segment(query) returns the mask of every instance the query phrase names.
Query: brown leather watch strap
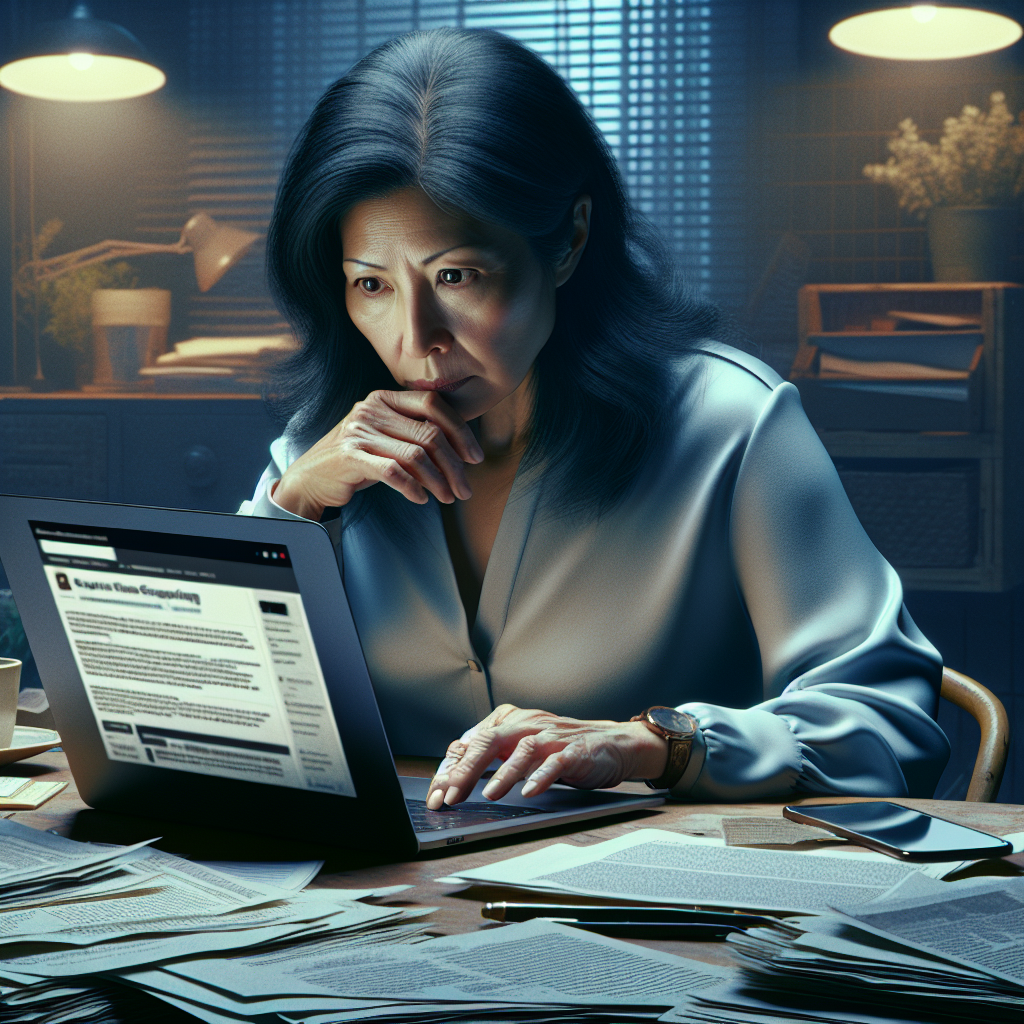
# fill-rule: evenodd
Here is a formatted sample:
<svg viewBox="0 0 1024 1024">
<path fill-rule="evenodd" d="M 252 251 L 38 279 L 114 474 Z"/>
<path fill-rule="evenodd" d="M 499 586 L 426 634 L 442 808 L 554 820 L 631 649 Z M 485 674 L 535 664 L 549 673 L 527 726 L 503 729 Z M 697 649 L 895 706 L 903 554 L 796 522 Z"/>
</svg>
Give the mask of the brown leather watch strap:
<svg viewBox="0 0 1024 1024">
<path fill-rule="evenodd" d="M 643 722 L 650 730 L 668 741 L 668 757 L 665 770 L 657 779 L 645 780 L 649 787 L 655 789 L 671 789 L 682 778 L 690 758 L 694 737 L 699 726 L 696 718 L 688 713 L 666 708 L 650 708 L 634 719 Z M 653 711 L 667 711 L 684 719 L 687 727 L 685 731 L 677 731 L 669 729 L 651 720 L 649 713 Z"/>
</svg>

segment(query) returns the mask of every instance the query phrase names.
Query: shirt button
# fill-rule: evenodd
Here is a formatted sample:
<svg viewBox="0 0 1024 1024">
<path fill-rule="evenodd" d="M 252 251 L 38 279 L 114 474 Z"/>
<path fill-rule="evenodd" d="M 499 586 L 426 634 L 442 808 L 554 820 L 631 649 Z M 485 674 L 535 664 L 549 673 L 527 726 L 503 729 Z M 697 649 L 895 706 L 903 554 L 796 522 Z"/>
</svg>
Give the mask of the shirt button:
<svg viewBox="0 0 1024 1024">
<path fill-rule="evenodd" d="M 475 660 L 469 659 L 467 662 L 467 666 L 471 671 L 478 672 L 482 671 L 481 667 Z"/>
</svg>

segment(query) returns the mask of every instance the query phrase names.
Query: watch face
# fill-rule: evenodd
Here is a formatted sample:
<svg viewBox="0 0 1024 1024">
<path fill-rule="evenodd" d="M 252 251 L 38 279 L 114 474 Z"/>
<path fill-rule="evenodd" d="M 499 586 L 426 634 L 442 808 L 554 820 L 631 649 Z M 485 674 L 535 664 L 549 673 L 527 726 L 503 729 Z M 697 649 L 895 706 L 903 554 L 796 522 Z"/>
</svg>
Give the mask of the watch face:
<svg viewBox="0 0 1024 1024">
<path fill-rule="evenodd" d="M 656 707 L 648 710 L 647 716 L 654 724 L 670 733 L 683 736 L 692 735 L 692 722 L 690 718 L 672 708 L 664 707 Z"/>
</svg>

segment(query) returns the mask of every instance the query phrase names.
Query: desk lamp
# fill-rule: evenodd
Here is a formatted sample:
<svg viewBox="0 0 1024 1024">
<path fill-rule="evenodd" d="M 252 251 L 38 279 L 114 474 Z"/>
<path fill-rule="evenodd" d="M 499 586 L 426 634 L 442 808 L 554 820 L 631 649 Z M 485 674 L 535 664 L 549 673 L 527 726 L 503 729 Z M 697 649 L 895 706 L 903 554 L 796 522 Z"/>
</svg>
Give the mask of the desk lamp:
<svg viewBox="0 0 1024 1024">
<path fill-rule="evenodd" d="M 938 60 L 975 56 L 1005 48 L 1017 42 L 1022 36 L 1022 26 L 1013 19 L 997 13 L 971 7 L 924 4 L 902 4 L 858 14 L 838 22 L 829 33 L 829 40 L 839 48 L 861 55 L 896 60 Z"/>
<path fill-rule="evenodd" d="M 24 265 L 18 272 L 32 274 L 36 283 L 52 279 L 89 264 L 110 260 L 155 253 L 192 253 L 196 277 L 201 292 L 206 292 L 233 266 L 243 257 L 259 236 L 255 233 L 216 223 L 208 214 L 199 211 L 187 221 L 177 243 L 150 243 L 108 240 L 57 256 L 33 261 Z"/>
</svg>

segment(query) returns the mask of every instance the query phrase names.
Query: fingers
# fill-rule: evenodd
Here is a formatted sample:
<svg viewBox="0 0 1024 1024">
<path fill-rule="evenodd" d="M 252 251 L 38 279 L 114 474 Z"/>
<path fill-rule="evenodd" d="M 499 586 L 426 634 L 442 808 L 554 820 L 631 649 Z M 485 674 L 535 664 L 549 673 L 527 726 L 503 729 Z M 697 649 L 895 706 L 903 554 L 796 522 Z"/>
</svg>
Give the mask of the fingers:
<svg viewBox="0 0 1024 1024">
<path fill-rule="evenodd" d="M 466 751 L 466 744 L 461 740 L 456 740 L 449 745 L 445 757 L 438 766 L 428 789 L 426 804 L 429 810 L 439 810 L 444 802 L 444 798 L 448 788 L 449 772 L 459 761 Z"/>
<path fill-rule="evenodd" d="M 461 756 L 447 771 L 446 789 L 443 798 L 445 804 L 452 805 L 465 799 L 493 760 L 500 755 L 502 738 L 498 730 L 491 728 L 482 728 L 478 726 L 472 732 Z"/>
<path fill-rule="evenodd" d="M 438 810 L 444 804 L 451 805 L 466 797 L 494 758 L 493 754 L 488 756 L 487 751 L 494 745 L 501 750 L 501 738 L 497 728 L 515 714 L 522 718 L 536 713 L 522 711 L 512 704 L 501 704 L 475 726 L 465 732 L 461 738 L 451 743 L 428 788 L 427 807 L 432 810 Z"/>
<path fill-rule="evenodd" d="M 430 492 L 441 502 L 451 504 L 456 498 L 467 499 L 472 495 L 465 472 L 464 462 L 478 462 L 484 456 L 472 433 L 443 400 L 432 393 L 416 392 L 375 392 L 365 401 L 357 404 L 341 424 L 338 441 L 343 449 L 364 452 L 368 455 L 393 460 L 402 473 L 391 468 L 388 476 L 376 476 L 418 503 L 426 502 L 426 492 Z M 422 489 L 410 485 L 409 478 L 413 479 Z"/>
<path fill-rule="evenodd" d="M 519 780 L 527 779 L 522 791 L 525 797 L 542 792 L 559 779 L 565 770 L 579 758 L 574 741 L 558 734 L 542 732 L 521 738 L 512 754 L 495 773 L 483 789 L 484 798 L 495 800 L 500 799 L 508 793 Z"/>
<path fill-rule="evenodd" d="M 447 402 L 437 392 L 409 391 L 375 392 L 383 403 L 411 418 L 428 420 L 440 427 L 448 443 L 461 461 L 475 464 L 483 461 L 484 453 L 469 427 Z"/>
<path fill-rule="evenodd" d="M 530 797 L 541 794 L 570 771 L 573 764 L 578 758 L 573 744 L 553 753 L 538 767 L 530 773 L 521 790 L 523 797 Z"/>
</svg>

